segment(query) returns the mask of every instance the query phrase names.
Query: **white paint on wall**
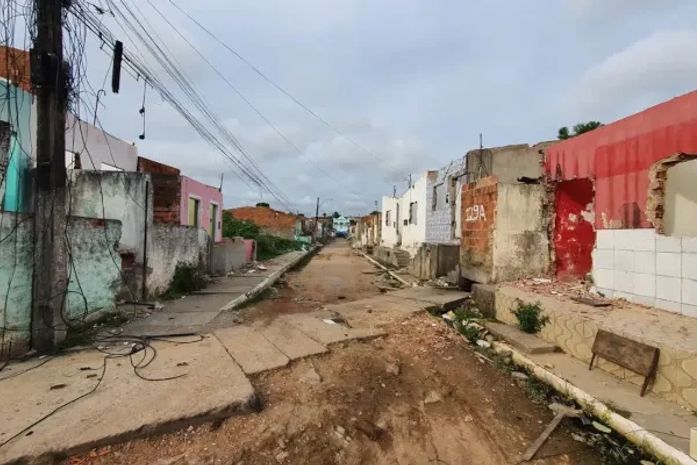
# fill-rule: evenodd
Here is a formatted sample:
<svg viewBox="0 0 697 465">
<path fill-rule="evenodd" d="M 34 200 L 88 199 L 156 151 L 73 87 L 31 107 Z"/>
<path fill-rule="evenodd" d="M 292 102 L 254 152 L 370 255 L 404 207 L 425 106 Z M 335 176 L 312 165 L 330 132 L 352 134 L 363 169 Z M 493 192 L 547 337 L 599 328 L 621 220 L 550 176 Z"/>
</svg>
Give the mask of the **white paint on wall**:
<svg viewBox="0 0 697 465">
<path fill-rule="evenodd" d="M 664 218 L 665 233 L 670 236 L 688 236 L 693 237 L 697 236 L 697 222 L 694 218 L 697 214 L 697 172 L 697 159 L 676 164 L 668 169 L 665 191 L 664 207 L 665 211 Z"/>
<path fill-rule="evenodd" d="M 399 200 L 398 198 L 384 196 L 382 199 L 382 208 L 381 215 L 382 213 L 381 230 L 381 245 L 387 247 L 395 247 L 398 242 L 398 237 L 396 225 L 396 217 Z"/>
<path fill-rule="evenodd" d="M 603 229 L 597 231 L 596 247 L 593 252 L 593 277 L 596 287 L 608 297 L 623 298 L 634 302 L 652 306 L 676 313 L 697 317 L 697 237 L 682 237 L 661 235 L 656 233 L 654 229 L 633 229 L 615 230 Z"/>
<path fill-rule="evenodd" d="M 82 169 L 89 170 L 102 170 L 102 164 L 107 165 L 112 170 L 137 171 L 137 164 L 138 152 L 137 147 L 133 144 L 115 137 L 99 128 L 78 119 L 69 112 L 66 116 L 66 151 L 78 154 L 80 158 Z"/>
</svg>

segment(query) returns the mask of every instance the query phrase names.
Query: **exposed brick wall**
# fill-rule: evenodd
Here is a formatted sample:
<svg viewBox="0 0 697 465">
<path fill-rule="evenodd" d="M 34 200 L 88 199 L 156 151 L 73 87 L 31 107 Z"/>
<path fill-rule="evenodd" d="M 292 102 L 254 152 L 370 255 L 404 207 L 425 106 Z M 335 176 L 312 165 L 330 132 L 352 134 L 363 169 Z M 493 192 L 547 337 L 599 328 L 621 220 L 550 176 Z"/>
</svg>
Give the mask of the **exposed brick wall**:
<svg viewBox="0 0 697 465">
<path fill-rule="evenodd" d="M 266 233 L 294 240 L 297 217 L 296 215 L 279 211 L 266 207 L 241 207 L 227 210 L 235 219 L 249 221 L 257 225 Z"/>
<path fill-rule="evenodd" d="M 479 282 L 488 282 L 491 278 L 493 267 L 493 234 L 495 226 L 495 221 L 497 198 L 497 177 L 487 177 L 476 183 L 464 186 L 462 190 L 462 210 L 461 214 L 462 222 L 460 256 L 460 262 L 463 276 L 468 279 Z"/>
<path fill-rule="evenodd" d="M 31 75 L 30 52 L 5 46 L 0 46 L 0 77 L 8 80 L 25 91 L 31 92 Z"/>
<path fill-rule="evenodd" d="M 174 167 L 139 156 L 138 158 L 137 171 L 139 172 L 157 174 L 180 175 L 180 171 L 178 168 Z"/>
<path fill-rule="evenodd" d="M 153 186 L 153 219 L 154 223 L 180 224 L 181 181 L 180 176 L 167 174 L 151 174 L 151 178 Z"/>
</svg>

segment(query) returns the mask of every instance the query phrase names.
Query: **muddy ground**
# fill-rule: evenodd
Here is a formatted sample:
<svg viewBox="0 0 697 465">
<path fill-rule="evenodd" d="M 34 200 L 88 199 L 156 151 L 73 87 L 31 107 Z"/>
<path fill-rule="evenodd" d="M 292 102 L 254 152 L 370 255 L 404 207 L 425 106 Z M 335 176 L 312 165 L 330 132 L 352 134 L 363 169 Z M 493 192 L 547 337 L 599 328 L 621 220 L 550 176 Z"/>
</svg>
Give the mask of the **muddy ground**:
<svg viewBox="0 0 697 465">
<path fill-rule="evenodd" d="M 164 465 L 394 464 L 497 465 L 519 463 L 521 455 L 554 416 L 544 403 L 536 404 L 529 399 L 525 381 L 516 381 L 505 371 L 479 359 L 461 336 L 433 316 L 421 314 L 388 327 L 388 336 L 373 340 L 348 343 L 334 348 L 327 354 L 296 362 L 288 367 L 251 378 L 261 400 L 260 413 L 234 417 L 219 423 L 192 427 L 175 433 L 133 441 L 71 458 L 63 463 L 75 465 L 147 464 Z M 379 293 L 373 267 L 348 249 L 344 243 L 336 243 L 323 250 L 302 269 L 289 274 L 277 294 L 242 310 L 237 317 L 260 324 L 274 315 L 312 310 L 324 303 L 356 299 Z M 539 452 L 534 464 L 601 464 L 601 458 L 595 450 L 569 436 L 577 420 L 566 420 Z"/>
</svg>

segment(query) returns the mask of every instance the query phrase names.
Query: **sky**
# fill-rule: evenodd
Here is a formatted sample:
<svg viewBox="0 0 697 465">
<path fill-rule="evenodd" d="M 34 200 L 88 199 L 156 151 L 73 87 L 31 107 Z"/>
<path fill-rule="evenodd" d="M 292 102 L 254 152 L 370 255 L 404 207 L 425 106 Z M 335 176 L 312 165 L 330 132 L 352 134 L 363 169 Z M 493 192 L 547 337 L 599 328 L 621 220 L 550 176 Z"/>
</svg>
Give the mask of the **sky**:
<svg viewBox="0 0 697 465">
<path fill-rule="evenodd" d="M 143 82 L 124 74 L 119 95 L 107 90 L 98 114 L 104 128 L 114 135 L 136 143 L 141 155 L 179 167 L 184 174 L 216 186 L 224 173 L 223 191 L 226 208 L 266 201 L 276 208 L 314 214 L 316 198 L 321 197 L 320 213 L 365 214 L 375 209 L 382 196 L 407 189 L 408 176 L 443 167 L 477 146 L 482 132 L 484 147 L 554 140 L 559 127 L 593 119 L 607 123 L 697 88 L 697 3 L 692 0 L 473 0 L 465 2 L 452 0 L 220 0 L 174 1 L 345 137 L 309 114 L 204 33 L 166 0 L 149 0 L 178 30 L 166 23 L 146 1 L 136 1 L 151 33 L 159 38 L 208 103 L 216 118 L 240 141 L 263 172 L 292 202 L 284 203 L 238 177 L 228 160 L 204 141 L 152 88 L 146 92 L 146 138 L 140 141 Z M 90 35 L 86 67 L 90 81 L 98 89 L 109 67 L 109 59 Z M 293 144 L 287 142 L 220 78 L 178 34 L 185 36 L 251 104 Z M 125 42 L 126 54 L 134 48 L 149 62 L 153 62 L 141 45 L 131 43 L 114 22 L 105 17 L 105 24 Z M 112 0 L 117 4 L 135 5 L 136 0 Z M 165 81 L 177 93 L 175 83 Z"/>
</svg>

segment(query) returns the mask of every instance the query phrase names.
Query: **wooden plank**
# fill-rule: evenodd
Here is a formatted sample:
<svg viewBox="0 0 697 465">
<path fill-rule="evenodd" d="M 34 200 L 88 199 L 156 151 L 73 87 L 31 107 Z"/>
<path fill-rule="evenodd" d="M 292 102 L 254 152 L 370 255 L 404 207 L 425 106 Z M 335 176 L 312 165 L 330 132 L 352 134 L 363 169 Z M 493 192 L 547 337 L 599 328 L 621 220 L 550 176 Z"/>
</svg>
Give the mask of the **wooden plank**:
<svg viewBox="0 0 697 465">
<path fill-rule="evenodd" d="M 598 355 L 618 365 L 631 370 L 641 375 L 646 376 L 641 390 L 641 396 L 644 395 L 651 380 L 655 378 L 660 353 L 659 349 L 600 329 L 597 333 L 592 349 L 592 356 L 589 369 L 592 369 L 594 361 Z"/>
<path fill-rule="evenodd" d="M 658 349 L 654 347 L 638 342 L 629 339 L 600 329 L 597 334 L 591 351 L 597 355 L 644 376 L 648 376 L 652 374 Z"/>
<path fill-rule="evenodd" d="M 531 460 L 540 448 L 565 417 L 567 413 L 563 412 L 559 412 L 548 425 L 542 433 L 530 446 L 523 455 L 522 462 L 526 462 Z"/>
</svg>

